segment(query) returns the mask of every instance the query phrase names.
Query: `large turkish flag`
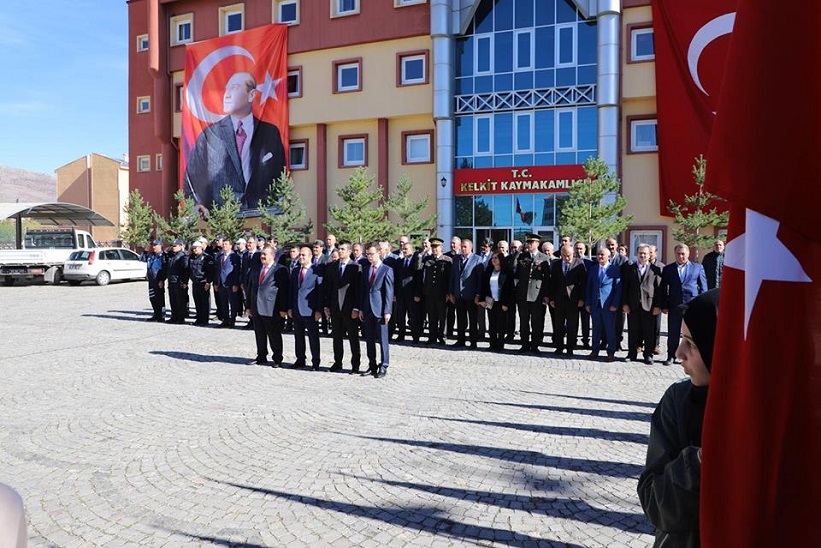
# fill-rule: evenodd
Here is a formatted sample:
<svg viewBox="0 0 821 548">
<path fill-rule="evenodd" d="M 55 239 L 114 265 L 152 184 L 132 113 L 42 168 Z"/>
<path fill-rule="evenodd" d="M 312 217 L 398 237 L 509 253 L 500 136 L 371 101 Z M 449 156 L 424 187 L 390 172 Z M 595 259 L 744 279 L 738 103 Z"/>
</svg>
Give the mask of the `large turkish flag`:
<svg viewBox="0 0 821 548">
<path fill-rule="evenodd" d="M 821 153 L 821 113 L 817 97 L 821 82 L 821 4 L 816 0 L 797 0 L 789 4 L 744 0 L 739 5 L 708 161 L 707 188 L 729 200 L 732 205 L 719 312 L 718 331 L 704 425 L 701 512 L 701 537 L 705 547 L 819 546 L 816 511 L 821 500 L 821 242 L 818 225 L 821 186 L 815 165 Z"/>
<path fill-rule="evenodd" d="M 682 203 L 685 194 L 694 194 L 696 189 L 691 171 L 697 155 L 706 154 L 716 110 L 730 36 L 734 22 L 737 0 L 652 0 L 654 35 L 659 156 L 660 198 L 660 214 L 670 215 L 667 209 L 669 199 Z"/>
</svg>

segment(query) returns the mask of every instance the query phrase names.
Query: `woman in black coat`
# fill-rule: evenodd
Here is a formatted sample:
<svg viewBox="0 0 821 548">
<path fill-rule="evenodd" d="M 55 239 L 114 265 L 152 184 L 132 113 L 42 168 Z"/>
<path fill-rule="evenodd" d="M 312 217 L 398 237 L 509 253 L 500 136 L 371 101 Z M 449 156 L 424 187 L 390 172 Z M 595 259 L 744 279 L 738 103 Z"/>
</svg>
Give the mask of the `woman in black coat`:
<svg viewBox="0 0 821 548">
<path fill-rule="evenodd" d="M 499 252 L 492 254 L 489 266 L 485 271 L 482 285 L 480 306 L 487 309 L 489 320 L 489 330 L 490 350 L 495 351 L 503 350 L 507 327 L 508 311 L 514 301 L 514 278 L 511 269 L 506 266 L 505 259 Z"/>
</svg>

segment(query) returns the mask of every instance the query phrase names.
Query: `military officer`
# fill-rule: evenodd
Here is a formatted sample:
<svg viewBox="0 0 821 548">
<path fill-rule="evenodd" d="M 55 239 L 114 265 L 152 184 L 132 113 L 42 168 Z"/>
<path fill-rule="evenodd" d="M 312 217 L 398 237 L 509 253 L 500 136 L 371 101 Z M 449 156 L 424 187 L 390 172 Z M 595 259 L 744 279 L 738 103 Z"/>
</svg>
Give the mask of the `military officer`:
<svg viewBox="0 0 821 548">
<path fill-rule="evenodd" d="M 443 240 L 439 238 L 430 238 L 432 254 L 424 259 L 422 263 L 422 273 L 421 296 L 424 301 L 428 317 L 429 335 L 428 343 L 434 343 L 445 344 L 446 299 L 448 294 L 452 267 L 452 259 L 442 253 Z"/>
</svg>

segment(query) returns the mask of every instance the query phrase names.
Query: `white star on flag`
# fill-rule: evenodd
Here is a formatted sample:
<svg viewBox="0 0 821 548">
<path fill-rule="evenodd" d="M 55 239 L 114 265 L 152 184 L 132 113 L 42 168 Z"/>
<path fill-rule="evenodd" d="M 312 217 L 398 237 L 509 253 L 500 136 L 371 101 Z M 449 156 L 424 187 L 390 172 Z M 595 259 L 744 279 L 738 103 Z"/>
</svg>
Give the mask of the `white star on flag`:
<svg viewBox="0 0 821 548">
<path fill-rule="evenodd" d="M 262 96 L 259 102 L 264 104 L 267 99 L 272 98 L 276 101 L 278 98 L 275 89 L 282 79 L 273 79 L 270 73 L 266 72 L 265 76 L 265 80 L 263 84 L 257 86 L 257 90 L 261 92 Z"/>
<path fill-rule="evenodd" d="M 747 208 L 746 213 L 746 232 L 726 244 L 724 265 L 745 272 L 745 312 L 744 337 L 746 341 L 750 317 L 763 281 L 799 282 L 812 282 L 793 253 L 778 239 L 777 234 L 780 222 Z"/>
</svg>

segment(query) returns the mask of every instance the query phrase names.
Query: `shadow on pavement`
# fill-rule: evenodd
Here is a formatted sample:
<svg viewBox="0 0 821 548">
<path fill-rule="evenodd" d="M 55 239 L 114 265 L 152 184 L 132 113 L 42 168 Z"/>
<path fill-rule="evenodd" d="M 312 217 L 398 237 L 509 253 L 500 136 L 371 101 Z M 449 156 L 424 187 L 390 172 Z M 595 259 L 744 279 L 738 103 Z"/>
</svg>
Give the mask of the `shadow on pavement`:
<svg viewBox="0 0 821 548">
<path fill-rule="evenodd" d="M 107 319 L 113 319 L 122 321 L 135 322 L 144 322 L 148 323 L 145 318 L 139 317 L 132 317 L 122 316 L 111 314 L 83 314 L 82 317 L 93 317 Z"/>
<path fill-rule="evenodd" d="M 447 451 L 459 454 L 484 457 L 511 462 L 556 468 L 560 469 L 620 478 L 638 478 L 643 467 L 638 465 L 608 461 L 557 456 L 548 455 L 537 451 L 474 445 L 424 441 L 365 436 L 354 436 L 358 438 Z"/>
<path fill-rule="evenodd" d="M 616 432 L 599 429 L 563 426 L 537 425 L 533 424 L 491 421 L 469 419 L 451 418 L 432 416 L 426 416 L 426 418 L 447 421 L 506 428 L 517 430 L 562 436 L 583 437 L 613 441 L 637 443 L 646 445 L 650 439 L 647 434 L 628 432 Z"/>
<path fill-rule="evenodd" d="M 565 546 L 573 548 L 583 548 L 578 545 L 547 540 L 502 529 L 463 523 L 448 518 L 437 509 L 423 506 L 385 507 L 369 506 L 329 500 L 308 496 L 294 494 L 276 490 L 250 486 L 211 479 L 212 481 L 258 493 L 348 515 L 379 521 L 408 529 L 447 537 L 452 539 L 469 541 L 500 542 L 507 546 L 521 547 L 530 546 Z"/>
<path fill-rule="evenodd" d="M 219 546 L 225 546 L 231 548 L 269 548 L 264 545 L 252 544 L 250 543 L 236 542 L 221 538 L 193 534 L 180 531 L 171 531 L 171 532 L 191 538 L 212 543 L 213 544 Z"/>
<path fill-rule="evenodd" d="M 612 419 L 646 422 L 650 422 L 653 413 L 630 411 L 622 411 L 582 408 L 577 408 L 554 406 L 505 402 L 481 401 L 479 403 L 539 410 L 552 411 L 568 413 Z"/>
<path fill-rule="evenodd" d="M 248 357 L 226 356 L 203 354 L 197 354 L 188 352 L 156 350 L 151 350 L 149 354 L 161 355 L 181 360 L 194 362 L 207 363 L 218 363 L 247 364 L 253 359 Z"/>
<path fill-rule="evenodd" d="M 657 403 L 631 401 L 591 397 L 585 396 L 578 396 L 563 394 L 557 394 L 537 392 L 521 390 L 515 390 L 518 392 L 530 394 L 554 397 L 558 397 L 572 399 L 605 403 L 643 407 L 654 409 L 656 407 Z"/>
</svg>

